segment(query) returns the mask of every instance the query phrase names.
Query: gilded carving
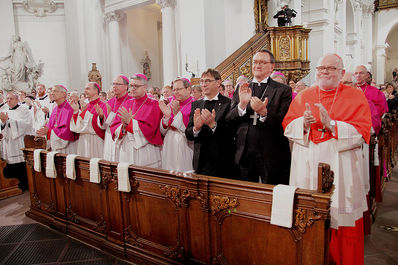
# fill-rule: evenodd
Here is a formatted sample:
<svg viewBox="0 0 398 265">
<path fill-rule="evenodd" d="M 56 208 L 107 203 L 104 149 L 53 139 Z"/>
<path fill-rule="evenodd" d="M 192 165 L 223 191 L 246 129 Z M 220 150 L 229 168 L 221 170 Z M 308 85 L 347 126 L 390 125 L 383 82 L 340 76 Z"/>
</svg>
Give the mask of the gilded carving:
<svg viewBox="0 0 398 265">
<path fill-rule="evenodd" d="M 291 48 L 290 37 L 288 36 L 281 36 L 279 39 L 279 52 L 280 56 L 279 59 L 282 60 L 287 60 L 291 58 Z"/>
<path fill-rule="evenodd" d="M 213 215 L 215 215 L 225 210 L 229 210 L 235 208 L 239 205 L 238 200 L 237 198 L 230 198 L 227 196 L 211 195 L 210 198 L 210 207 Z"/>
<path fill-rule="evenodd" d="M 176 187 L 172 187 L 167 185 L 165 186 L 159 186 L 159 187 L 163 192 L 166 196 L 168 198 L 177 206 L 175 207 L 180 207 L 184 204 L 186 205 L 189 200 L 193 198 L 195 198 L 195 194 L 190 191 L 186 189 L 182 190 Z"/>
<path fill-rule="evenodd" d="M 177 260 L 182 261 L 184 258 L 184 249 L 181 245 L 179 241 L 177 241 L 177 245 L 167 249 L 163 254 L 175 260 Z"/>
<path fill-rule="evenodd" d="M 139 242 L 138 241 L 138 235 L 135 234 L 130 224 L 129 226 L 124 229 L 124 238 L 127 243 L 132 245 L 136 247 L 143 248 L 143 244 Z"/>
<path fill-rule="evenodd" d="M 239 75 L 243 75 L 247 77 L 251 75 L 251 58 L 247 59 L 239 68 Z"/>
<path fill-rule="evenodd" d="M 268 26 L 268 14 L 267 1 L 263 0 L 255 0 L 254 4 L 254 8 L 253 8 L 255 20 L 256 30 L 257 33 L 262 32 L 265 27 Z"/>
<path fill-rule="evenodd" d="M 322 218 L 322 215 L 312 211 L 310 216 L 307 215 L 307 211 L 304 209 L 297 209 L 296 212 L 295 221 L 294 225 L 299 232 L 304 233 L 305 233 L 307 227 L 310 227 L 316 220 L 325 219 L 327 218 Z"/>
</svg>

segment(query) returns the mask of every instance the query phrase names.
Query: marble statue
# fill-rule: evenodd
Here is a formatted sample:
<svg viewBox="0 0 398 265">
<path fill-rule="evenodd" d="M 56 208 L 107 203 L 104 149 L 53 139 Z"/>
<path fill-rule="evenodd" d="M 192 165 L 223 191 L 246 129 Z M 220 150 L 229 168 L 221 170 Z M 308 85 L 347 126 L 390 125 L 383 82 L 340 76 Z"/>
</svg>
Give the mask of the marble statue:
<svg viewBox="0 0 398 265">
<path fill-rule="evenodd" d="M 10 51 L 8 55 L 4 57 L 0 58 L 0 72 L 2 89 L 8 91 L 13 91 L 11 90 L 30 92 L 36 85 L 38 78 L 41 76 L 44 63 L 40 62 L 37 65 L 34 60 L 30 49 L 27 42 L 22 42 L 20 36 L 14 36 L 10 46 Z"/>
</svg>

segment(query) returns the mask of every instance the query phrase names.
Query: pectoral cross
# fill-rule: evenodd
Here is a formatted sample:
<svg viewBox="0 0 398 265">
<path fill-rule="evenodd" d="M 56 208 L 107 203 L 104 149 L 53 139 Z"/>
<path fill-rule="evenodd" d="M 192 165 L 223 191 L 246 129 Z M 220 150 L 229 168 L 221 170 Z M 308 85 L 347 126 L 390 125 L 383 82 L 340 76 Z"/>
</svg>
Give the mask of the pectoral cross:
<svg viewBox="0 0 398 265">
<path fill-rule="evenodd" d="M 256 125 L 257 123 L 257 119 L 260 117 L 255 111 L 254 114 L 249 117 L 253 119 L 253 123 L 251 124 Z"/>
<path fill-rule="evenodd" d="M 322 132 L 321 137 L 322 138 L 324 138 L 324 133 L 326 132 L 326 128 L 324 125 L 323 128 L 319 129 L 316 129 L 320 132 Z"/>
</svg>

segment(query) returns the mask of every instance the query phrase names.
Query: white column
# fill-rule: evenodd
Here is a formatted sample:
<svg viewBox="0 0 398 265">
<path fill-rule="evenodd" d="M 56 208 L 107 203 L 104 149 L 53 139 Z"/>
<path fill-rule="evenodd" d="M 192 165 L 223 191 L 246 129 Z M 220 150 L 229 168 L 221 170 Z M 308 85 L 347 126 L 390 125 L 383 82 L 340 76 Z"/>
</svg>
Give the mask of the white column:
<svg viewBox="0 0 398 265">
<path fill-rule="evenodd" d="M 108 22 L 109 40 L 110 55 L 111 71 L 111 78 L 113 78 L 121 73 L 121 51 L 120 38 L 119 23 L 121 19 L 122 19 L 124 14 L 119 12 L 112 11 L 112 12 L 107 13 L 105 16 L 105 21 Z"/>
<path fill-rule="evenodd" d="M 372 31 L 373 27 L 372 18 L 374 7 L 373 3 L 369 3 L 365 4 L 364 2 L 363 7 L 363 28 L 362 32 L 364 32 L 363 41 L 364 48 L 364 52 L 362 60 L 363 64 L 364 64 L 369 67 L 371 62 L 372 62 L 372 44 L 373 46 L 372 39 L 373 33 Z M 374 71 L 374 69 L 371 70 Z"/>
<path fill-rule="evenodd" d="M 177 76 L 177 54 L 176 43 L 175 22 L 175 18 L 174 9 L 176 4 L 174 0 L 156 0 L 157 4 L 161 6 L 162 17 L 162 21 L 163 57 L 163 81 L 165 85 L 171 83 Z"/>
<path fill-rule="evenodd" d="M 376 59 L 376 77 L 374 77 L 376 81 L 376 84 L 380 84 L 384 83 L 385 77 L 385 72 L 386 52 L 386 47 L 383 43 L 382 45 L 376 45 Z"/>
</svg>

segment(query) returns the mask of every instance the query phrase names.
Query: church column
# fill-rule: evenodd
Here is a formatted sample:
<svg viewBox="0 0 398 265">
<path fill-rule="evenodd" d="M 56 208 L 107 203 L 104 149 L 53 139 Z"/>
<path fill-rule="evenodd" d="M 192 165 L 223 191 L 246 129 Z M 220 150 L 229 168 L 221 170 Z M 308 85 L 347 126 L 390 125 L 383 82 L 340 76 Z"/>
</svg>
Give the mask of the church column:
<svg viewBox="0 0 398 265">
<path fill-rule="evenodd" d="M 373 32 L 372 33 L 373 25 L 372 18 L 374 7 L 373 3 L 369 3 L 365 4 L 364 2 L 363 7 L 363 29 L 362 31 L 364 35 L 362 39 L 364 43 L 363 42 L 364 48 L 362 62 L 365 65 L 369 67 L 371 65 L 369 65 L 372 61 L 372 46 L 373 44 L 371 40 L 372 40 Z M 374 69 L 371 70 L 374 71 Z"/>
<path fill-rule="evenodd" d="M 161 6 L 162 18 L 162 22 L 163 56 L 163 84 L 170 84 L 177 76 L 177 58 L 175 24 L 175 18 L 174 9 L 176 4 L 175 0 L 156 0 L 157 4 Z"/>
<path fill-rule="evenodd" d="M 361 26 L 362 22 L 362 6 L 360 0 L 356 0 L 352 2 L 354 15 L 354 31 L 351 35 L 352 50 L 353 58 L 353 63 L 354 67 L 361 64 L 362 60 L 361 55 L 361 36 L 362 30 Z"/>
<path fill-rule="evenodd" d="M 382 45 L 376 45 L 376 69 L 375 67 L 376 73 L 376 77 L 374 77 L 376 81 L 376 84 L 380 84 L 384 83 L 385 77 L 385 73 L 386 53 L 386 47 L 383 43 Z M 375 74 L 374 71 L 373 74 Z"/>
<path fill-rule="evenodd" d="M 119 23 L 121 19 L 122 19 L 124 14 L 119 12 L 113 11 L 108 13 L 105 16 L 105 21 L 108 22 L 109 38 L 110 57 L 111 69 L 111 78 L 115 77 L 121 73 L 121 51 L 120 38 Z"/>
</svg>

